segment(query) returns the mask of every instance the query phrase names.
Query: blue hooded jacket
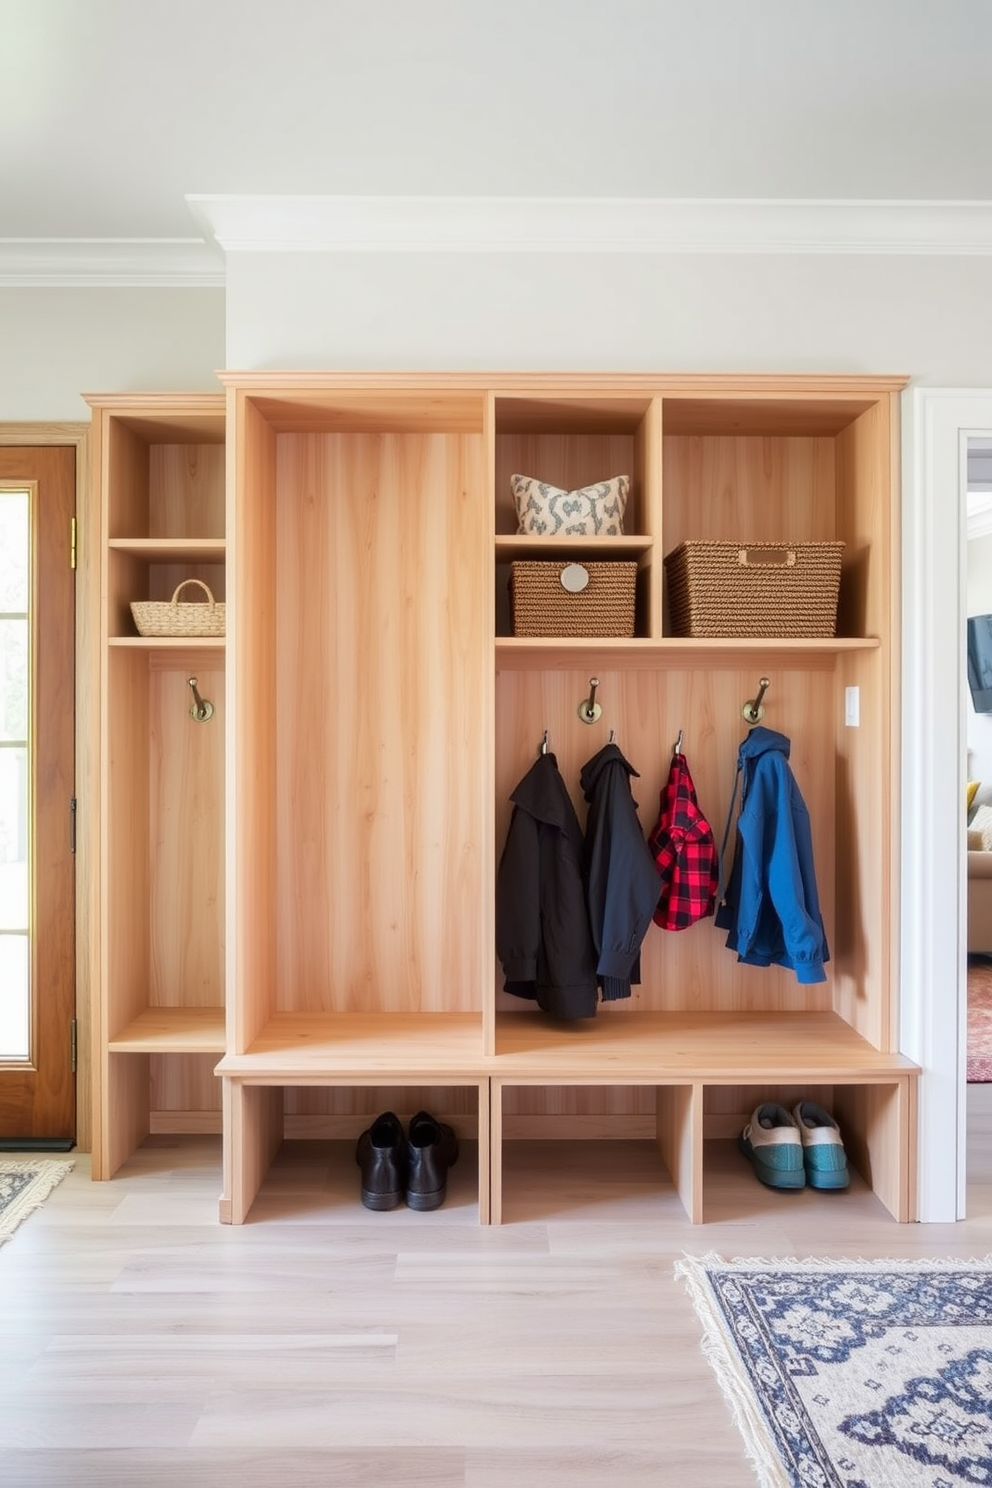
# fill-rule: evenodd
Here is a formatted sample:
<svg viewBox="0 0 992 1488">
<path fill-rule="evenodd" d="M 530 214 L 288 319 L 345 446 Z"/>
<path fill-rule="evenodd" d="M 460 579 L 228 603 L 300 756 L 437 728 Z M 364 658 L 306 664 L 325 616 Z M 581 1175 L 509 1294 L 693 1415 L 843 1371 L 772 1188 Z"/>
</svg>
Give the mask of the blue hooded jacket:
<svg viewBox="0 0 992 1488">
<path fill-rule="evenodd" d="M 799 983 L 807 984 L 825 981 L 824 965 L 829 955 L 816 886 L 809 815 L 788 761 L 791 741 L 783 735 L 760 726 L 753 728 L 739 748 L 738 758 L 741 798 L 734 857 L 728 888 L 716 912 L 716 925 L 729 931 L 726 944 L 738 953 L 738 961 L 760 966 L 780 965 L 794 970 Z"/>
</svg>

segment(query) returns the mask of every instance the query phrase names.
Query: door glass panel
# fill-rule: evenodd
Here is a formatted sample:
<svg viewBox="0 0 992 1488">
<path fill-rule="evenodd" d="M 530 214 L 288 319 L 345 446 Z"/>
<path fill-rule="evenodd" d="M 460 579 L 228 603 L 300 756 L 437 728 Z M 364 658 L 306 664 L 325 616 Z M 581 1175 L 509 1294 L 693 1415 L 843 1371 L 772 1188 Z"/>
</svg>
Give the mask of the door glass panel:
<svg viewBox="0 0 992 1488">
<path fill-rule="evenodd" d="M 27 753 L 25 749 L 2 748 L 0 752 L 0 931 L 15 931 L 26 932 L 28 924 L 28 880 L 27 847 L 28 829 L 27 814 Z"/>
<path fill-rule="evenodd" d="M 28 938 L 26 934 L 0 934 L 0 1061 L 27 1061 L 30 1052 L 29 1027 Z"/>
<path fill-rule="evenodd" d="M 28 729 L 27 710 L 27 680 L 28 644 L 27 621 L 26 616 L 22 618 L 0 618 L 0 741 L 22 744 L 26 741 Z"/>
<path fill-rule="evenodd" d="M 26 614 L 28 607 L 28 536 L 29 500 L 27 491 L 0 490 L 0 612 Z"/>
<path fill-rule="evenodd" d="M 29 492 L 4 488 L 0 493 L 0 1061 L 25 1061 L 30 1056 L 29 907 L 29 854 L 30 850 L 29 769 L 29 635 L 30 571 Z"/>
</svg>

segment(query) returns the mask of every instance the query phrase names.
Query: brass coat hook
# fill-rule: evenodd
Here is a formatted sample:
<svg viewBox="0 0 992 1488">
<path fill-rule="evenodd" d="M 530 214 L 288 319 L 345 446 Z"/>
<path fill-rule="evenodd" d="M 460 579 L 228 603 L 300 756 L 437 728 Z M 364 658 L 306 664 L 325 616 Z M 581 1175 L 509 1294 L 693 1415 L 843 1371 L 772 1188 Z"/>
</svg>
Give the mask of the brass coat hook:
<svg viewBox="0 0 992 1488">
<path fill-rule="evenodd" d="M 761 677 L 759 681 L 757 696 L 753 699 L 745 702 L 742 708 L 742 716 L 748 724 L 752 726 L 758 723 L 763 716 L 764 710 L 762 704 L 763 698 L 770 684 L 768 677 Z"/>
<path fill-rule="evenodd" d="M 580 702 L 577 710 L 580 718 L 584 723 L 591 724 L 597 721 L 602 715 L 602 707 L 596 701 L 596 694 L 599 684 L 599 679 L 595 677 L 590 677 L 590 692 L 588 698 Z"/>
<path fill-rule="evenodd" d="M 189 677 L 188 682 L 194 700 L 189 710 L 191 718 L 199 722 L 206 722 L 213 716 L 214 708 L 211 702 L 202 698 L 198 690 L 196 677 Z"/>
</svg>

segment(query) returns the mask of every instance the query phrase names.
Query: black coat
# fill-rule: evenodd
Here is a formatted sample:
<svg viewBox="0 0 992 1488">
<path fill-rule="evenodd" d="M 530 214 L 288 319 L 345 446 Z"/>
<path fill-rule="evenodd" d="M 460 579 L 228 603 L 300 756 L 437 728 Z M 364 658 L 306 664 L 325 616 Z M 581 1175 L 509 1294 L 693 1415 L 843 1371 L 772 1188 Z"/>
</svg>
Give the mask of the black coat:
<svg viewBox="0 0 992 1488">
<path fill-rule="evenodd" d="M 515 805 L 497 875 L 496 931 L 497 951 L 505 973 L 505 991 L 535 1001 L 547 1012 L 564 1020 L 595 1016 L 597 1004 L 596 954 L 590 929 L 582 871 L 583 835 L 553 753 L 540 755 L 510 796 Z"/>
<path fill-rule="evenodd" d="M 607 744 L 581 769 L 581 785 L 589 807 L 585 838 L 584 872 L 591 929 L 596 950 L 596 967 L 604 1001 L 631 996 L 631 984 L 640 982 L 639 952 L 659 899 L 660 881 L 656 864 L 641 827 L 631 792 L 631 778 L 639 775 L 615 744 Z"/>
</svg>

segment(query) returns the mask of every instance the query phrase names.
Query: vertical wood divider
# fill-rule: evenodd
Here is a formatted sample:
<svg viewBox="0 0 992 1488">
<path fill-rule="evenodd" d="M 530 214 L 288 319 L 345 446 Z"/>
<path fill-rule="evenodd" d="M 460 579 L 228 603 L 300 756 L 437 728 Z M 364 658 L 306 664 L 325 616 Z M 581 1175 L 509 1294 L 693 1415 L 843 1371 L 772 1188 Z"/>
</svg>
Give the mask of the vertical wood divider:
<svg viewBox="0 0 992 1488">
<path fill-rule="evenodd" d="M 642 493 L 645 532 L 652 538 L 650 561 L 650 575 L 649 636 L 655 640 L 663 636 L 664 556 L 663 480 L 663 405 L 661 397 L 654 397 L 638 433 L 638 443 L 641 467 Z"/>
<path fill-rule="evenodd" d="M 238 1079 L 224 1078 L 224 1113 L 225 1135 L 224 1186 L 219 1212 L 221 1222 L 240 1224 L 244 1222 L 266 1173 L 282 1141 L 283 1129 L 283 1087 L 249 1085 Z"/>
<path fill-rule="evenodd" d="M 111 1053 L 107 1056 L 106 1088 L 107 1123 L 104 1146 L 104 1162 L 101 1166 L 102 1176 L 108 1179 L 114 1175 L 131 1154 L 150 1135 L 150 1060 L 148 1055 L 119 1054 Z"/>
<path fill-rule="evenodd" d="M 703 1086 L 699 1081 L 689 1085 L 659 1086 L 656 1091 L 656 1142 L 689 1219 L 694 1224 L 703 1223 Z"/>
<path fill-rule="evenodd" d="M 491 1224 L 492 1194 L 491 1080 L 482 1077 L 477 1083 L 478 1107 L 478 1179 L 479 1201 L 479 1224 Z"/>
<path fill-rule="evenodd" d="M 482 1046 L 485 1057 L 494 1057 L 496 1050 L 495 1005 L 496 1001 L 495 966 L 495 907 L 497 852 L 495 828 L 496 795 L 495 780 L 495 545 L 495 473 L 496 449 L 495 394 L 490 390 L 485 394 L 483 407 L 484 493 L 488 517 L 485 529 L 489 535 L 483 571 L 485 575 L 483 601 L 486 607 L 486 721 L 480 735 L 482 778 L 485 783 L 484 827 L 486 839 L 482 845 L 484 901 L 481 907 L 481 926 L 479 952 L 479 974 L 482 993 Z"/>
<path fill-rule="evenodd" d="M 497 1075 L 489 1080 L 490 1096 L 489 1104 L 490 1152 L 490 1196 L 489 1223 L 496 1225 L 502 1224 L 503 1146 L 503 1082 Z"/>
</svg>

